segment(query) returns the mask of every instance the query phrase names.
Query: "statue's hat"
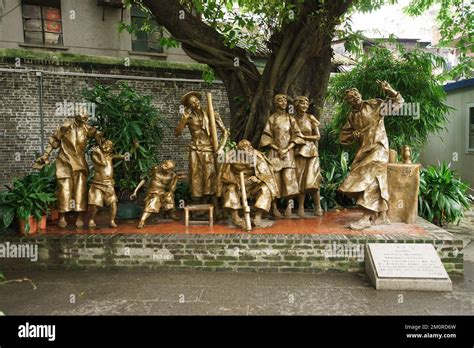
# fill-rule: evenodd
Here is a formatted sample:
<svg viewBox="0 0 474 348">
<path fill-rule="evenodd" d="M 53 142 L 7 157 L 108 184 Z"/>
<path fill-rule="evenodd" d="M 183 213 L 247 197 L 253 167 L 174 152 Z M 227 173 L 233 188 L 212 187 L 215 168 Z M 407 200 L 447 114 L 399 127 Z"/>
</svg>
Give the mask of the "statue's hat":
<svg viewBox="0 0 474 348">
<path fill-rule="evenodd" d="M 202 96 L 200 92 L 192 91 L 190 91 L 183 96 L 181 100 L 182 105 L 186 106 L 187 108 L 189 105 L 189 101 L 190 97 L 194 96 L 200 100 Z"/>
</svg>

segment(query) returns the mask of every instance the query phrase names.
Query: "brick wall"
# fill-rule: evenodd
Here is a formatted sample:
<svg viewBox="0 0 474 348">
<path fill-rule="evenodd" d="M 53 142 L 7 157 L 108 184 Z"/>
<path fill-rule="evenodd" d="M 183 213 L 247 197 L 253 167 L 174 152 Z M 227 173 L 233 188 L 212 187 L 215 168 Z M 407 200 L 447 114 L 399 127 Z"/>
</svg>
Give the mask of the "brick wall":
<svg viewBox="0 0 474 348">
<path fill-rule="evenodd" d="M 69 235 L 39 235 L 28 237 L 0 237 L 0 244 L 7 246 L 6 242 L 16 245 L 38 245 L 38 260 L 32 262 L 26 258 L 0 258 L 0 270 L 23 269 L 134 269 L 178 270 L 187 269 L 210 271 L 265 272 L 323 272 L 327 271 L 350 272 L 364 272 L 365 252 L 352 252 L 365 250 L 365 243 L 433 243 L 448 273 L 463 274 L 463 240 L 435 239 L 431 236 L 426 237 L 398 236 L 359 235 L 311 235 L 295 234 L 281 235 L 261 234 L 257 235 L 241 234 L 230 235 L 166 234 L 161 235 L 133 234 L 113 235 L 71 234 Z"/>
<path fill-rule="evenodd" d="M 21 61 L 17 70 L 24 69 L 22 73 L 0 71 L 0 185 L 10 183 L 13 177 L 21 177 L 30 171 L 31 165 L 41 150 L 41 133 L 39 112 L 38 79 L 34 71 L 26 70 L 41 70 L 47 72 L 43 74 L 43 92 L 44 140 L 47 146 L 48 136 L 66 120 L 62 117 L 55 116 L 55 104 L 67 100 L 73 102 L 81 102 L 81 91 L 98 83 L 113 86 L 123 80 L 143 94 L 152 95 L 156 106 L 169 122 L 164 131 L 164 140 L 159 152 L 160 159 L 174 159 L 179 170 L 187 169 L 187 146 L 190 140 L 189 132 L 185 132 L 180 138 L 176 139 L 173 133 L 179 117 L 179 107 L 181 96 L 191 90 L 213 93 L 214 109 L 219 112 L 227 126 L 229 126 L 229 110 L 227 97 L 223 84 L 215 83 L 210 86 L 201 81 L 201 71 L 158 68 L 137 68 L 94 64 L 62 63 L 55 61 L 27 59 Z M 195 80 L 190 82 L 181 81 L 143 80 L 97 76 L 93 77 L 65 75 L 65 73 L 75 73 L 129 75 L 136 77 L 150 77 Z M 15 60 L 5 57 L 0 63 L 0 68 L 15 68 Z"/>
</svg>

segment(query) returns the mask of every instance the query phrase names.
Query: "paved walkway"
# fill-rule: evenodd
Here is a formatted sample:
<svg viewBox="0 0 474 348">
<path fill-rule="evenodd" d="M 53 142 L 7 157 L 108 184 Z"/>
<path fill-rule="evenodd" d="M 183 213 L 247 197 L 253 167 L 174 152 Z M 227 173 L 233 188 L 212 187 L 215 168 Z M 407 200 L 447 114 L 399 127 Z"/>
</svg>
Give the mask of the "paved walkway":
<svg viewBox="0 0 474 348">
<path fill-rule="evenodd" d="M 462 220 L 459 225 L 451 224 L 445 227 L 446 230 L 452 233 L 463 240 L 468 243 L 474 240 L 474 203 L 470 210 L 465 212 L 464 218 Z"/>
<path fill-rule="evenodd" d="M 7 279 L 29 277 L 38 289 L 34 290 L 30 282 L 0 284 L 0 310 L 7 315 L 21 314 L 26 315 L 48 314 L 57 315 L 128 315 L 165 314 L 188 315 L 290 315 L 294 314 L 331 315 L 405 315 L 426 314 L 447 315 L 474 315 L 474 271 L 463 277 L 453 277 L 453 292 L 376 291 L 370 284 L 364 274 L 344 273 L 330 274 L 256 273 L 185 272 L 89 271 L 27 271 L 6 273 Z"/>
</svg>

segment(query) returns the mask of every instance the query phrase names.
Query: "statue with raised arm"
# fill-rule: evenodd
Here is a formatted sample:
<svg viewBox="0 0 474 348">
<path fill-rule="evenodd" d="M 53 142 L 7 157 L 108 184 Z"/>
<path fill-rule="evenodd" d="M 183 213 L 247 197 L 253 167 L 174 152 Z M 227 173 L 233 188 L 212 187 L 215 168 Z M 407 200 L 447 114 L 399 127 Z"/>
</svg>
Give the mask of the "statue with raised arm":
<svg viewBox="0 0 474 348">
<path fill-rule="evenodd" d="M 49 163 L 49 155 L 54 149 L 58 149 L 58 154 L 56 160 L 56 174 L 58 190 L 57 195 L 59 215 L 59 226 L 63 228 L 67 226 L 65 213 L 70 212 L 78 212 L 76 223 L 76 227 L 80 228 L 84 225 L 83 214 L 87 209 L 87 183 L 88 167 L 85 156 L 86 148 L 88 139 L 95 138 L 96 142 L 100 144 L 102 139 L 102 133 L 92 126 L 87 124 L 88 120 L 88 114 L 86 110 L 82 109 L 76 115 L 74 119 L 66 122 L 52 134 L 49 140 L 49 145 L 44 154 L 35 161 L 35 168 L 39 168 L 45 164 Z"/>
<path fill-rule="evenodd" d="M 286 111 L 287 105 L 287 96 L 282 94 L 276 94 L 273 101 L 276 112 L 269 117 L 260 140 L 260 147 L 268 150 L 267 155 L 272 164 L 280 196 L 289 198 L 299 194 L 299 189 L 296 171 L 295 151 L 294 149 L 297 144 L 305 144 L 295 118 Z M 280 217 L 283 215 L 278 211 L 276 199 L 272 205 L 272 212 L 275 217 Z M 285 212 L 285 216 L 291 216 L 291 205 L 289 200 Z"/>
<path fill-rule="evenodd" d="M 114 179 L 113 160 L 124 159 L 125 155 L 115 155 L 113 152 L 113 142 L 110 140 L 103 140 L 101 144 L 92 149 L 91 159 L 94 170 L 94 175 L 89 189 L 88 198 L 88 202 L 90 214 L 90 219 L 88 225 L 89 229 L 96 227 L 95 218 L 98 208 L 104 206 L 102 205 L 110 206 L 110 227 L 117 227 L 115 220 L 117 209 L 117 204 L 118 200 L 114 188 L 115 183 Z"/>
<path fill-rule="evenodd" d="M 304 207 L 305 197 L 307 193 L 312 195 L 314 203 L 314 213 L 317 217 L 322 215 L 322 210 L 320 202 L 320 189 L 321 175 L 318 148 L 318 140 L 320 139 L 319 122 L 314 115 L 306 113 L 309 107 L 309 99 L 305 96 L 298 96 L 293 101 L 296 111 L 295 119 L 301 131 L 304 144 L 297 146 L 295 150 L 296 170 L 300 193 L 299 192 L 298 213 L 300 217 L 305 217 Z"/>
<path fill-rule="evenodd" d="M 211 118 L 208 112 L 201 107 L 201 93 L 192 91 L 184 95 L 181 102 L 185 108 L 175 131 L 175 136 L 180 136 L 187 125 L 191 135 L 191 143 L 189 147 L 189 168 L 188 173 L 191 197 L 200 199 L 202 204 L 205 197 L 210 197 L 217 211 L 218 208 L 217 189 L 218 166 L 216 158 L 217 153 L 221 151 L 228 137 L 228 133 L 221 119 L 217 113 L 215 115 L 215 126 L 211 124 Z M 217 140 L 217 133 L 213 133 L 217 128 L 221 130 L 222 138 L 220 145 L 214 144 L 213 140 Z"/>
<path fill-rule="evenodd" d="M 339 191 L 356 200 L 356 204 L 363 209 L 363 215 L 358 221 L 351 224 L 350 228 L 357 230 L 369 227 L 373 224 L 390 224 L 387 214 L 389 197 L 387 179 L 387 166 L 389 158 L 389 145 L 384 123 L 384 110 L 386 110 L 386 103 L 390 103 L 392 109 L 400 108 L 404 101 L 400 93 L 394 90 L 387 81 L 376 80 L 380 87 L 388 96 L 388 100 L 377 99 L 363 100 L 361 95 L 356 88 L 351 88 L 345 91 L 345 99 L 351 106 L 347 120 L 340 132 L 340 144 L 350 144 L 356 142 L 359 146 L 349 174 L 340 187 Z"/>
<path fill-rule="evenodd" d="M 175 164 L 172 160 L 166 160 L 159 165 L 154 166 L 151 171 L 149 177 L 149 183 L 144 205 L 143 213 L 138 225 L 137 228 L 143 228 L 147 219 L 154 213 L 159 213 L 162 207 L 170 216 L 173 220 L 178 220 L 175 209 L 174 193 L 176 189 L 178 180 L 180 176 L 174 172 Z M 146 183 L 146 179 L 142 179 L 131 196 L 130 197 L 131 200 L 135 200 L 138 192 Z"/>
</svg>

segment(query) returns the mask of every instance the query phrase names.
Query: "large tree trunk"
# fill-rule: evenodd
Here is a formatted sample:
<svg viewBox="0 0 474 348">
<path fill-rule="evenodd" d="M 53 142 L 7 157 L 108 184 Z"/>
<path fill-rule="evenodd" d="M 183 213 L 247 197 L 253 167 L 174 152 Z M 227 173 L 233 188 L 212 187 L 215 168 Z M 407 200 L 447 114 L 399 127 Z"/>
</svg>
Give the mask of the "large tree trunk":
<svg viewBox="0 0 474 348">
<path fill-rule="evenodd" d="M 260 74 L 244 50 L 238 47 L 232 48 L 227 47 L 221 34 L 192 14 L 180 4 L 180 0 L 142 0 L 156 18 L 157 22 L 165 27 L 182 45 L 183 50 L 192 58 L 199 62 L 207 64 L 215 70 L 217 76 L 224 82 L 228 97 L 231 114 L 231 130 L 234 140 L 249 139 L 256 147 L 266 122 L 273 109 L 272 100 L 276 93 L 290 94 L 290 96 L 305 95 L 311 99 L 315 110 L 321 110 L 330 74 L 332 52 L 331 43 L 338 20 L 347 10 L 353 0 L 311 1 L 298 2 L 298 16 L 295 21 L 285 25 L 280 31 L 273 34 L 269 42 L 271 53 L 263 73 Z M 184 19 L 178 17 L 182 10 L 185 14 Z M 234 64 L 238 57 L 238 67 Z"/>
</svg>

